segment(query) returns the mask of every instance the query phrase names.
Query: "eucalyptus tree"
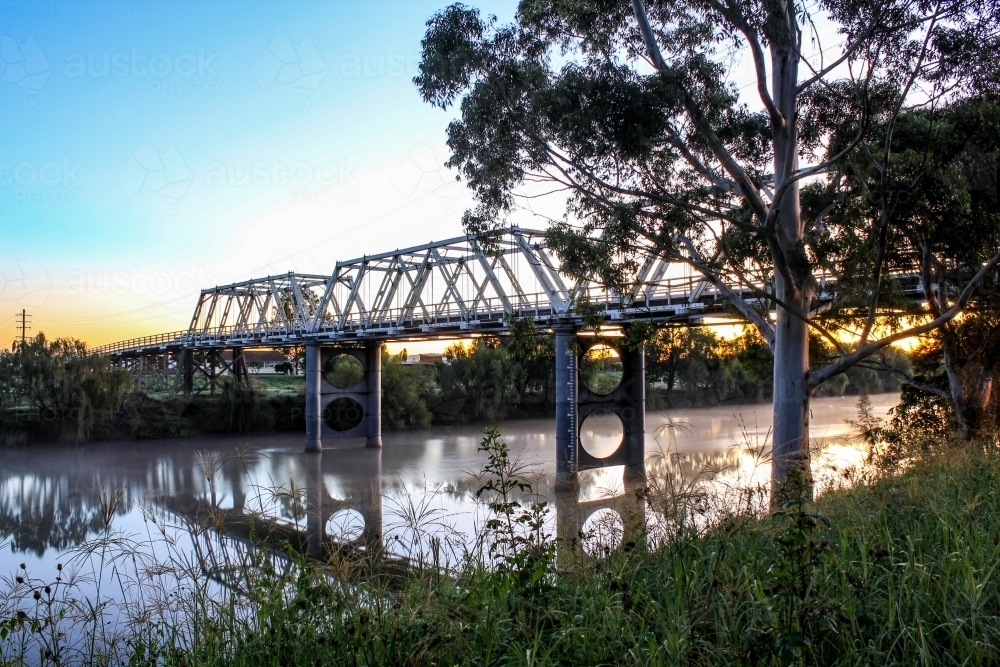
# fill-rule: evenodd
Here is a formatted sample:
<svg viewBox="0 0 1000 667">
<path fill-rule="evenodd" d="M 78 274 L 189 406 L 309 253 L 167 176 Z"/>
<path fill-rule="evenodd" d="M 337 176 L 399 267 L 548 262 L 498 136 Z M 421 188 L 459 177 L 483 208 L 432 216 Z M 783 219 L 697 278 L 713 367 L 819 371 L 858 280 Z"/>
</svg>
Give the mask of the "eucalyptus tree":
<svg viewBox="0 0 1000 667">
<path fill-rule="evenodd" d="M 985 0 L 774 0 L 522 0 L 513 24 L 503 25 L 465 5 L 448 6 L 429 20 L 416 84 L 425 101 L 446 109 L 458 103 L 459 115 L 448 127 L 450 162 L 474 193 L 478 205 L 463 216 L 467 230 L 488 240 L 520 204 L 519 199 L 547 189 L 566 192 L 566 216 L 551 223 L 550 238 L 567 270 L 623 290 L 646 253 L 687 263 L 708 280 L 765 339 L 774 356 L 773 490 L 783 492 L 791 479 L 809 483 L 808 425 L 810 393 L 819 385 L 898 340 L 935 329 L 963 310 L 977 284 L 1000 263 L 1000 253 L 982 264 L 942 308 L 910 328 L 877 326 L 886 310 L 885 295 L 898 287 L 883 258 L 895 237 L 884 234 L 880 222 L 859 216 L 849 234 L 838 236 L 822 221 L 836 201 L 809 208 L 808 188 L 838 187 L 847 158 L 855 158 L 862 143 L 881 146 L 865 158 L 883 166 L 890 157 L 893 119 L 909 109 L 997 84 L 991 69 L 997 49 L 997 5 Z M 832 364 L 810 367 L 809 328 L 820 332 L 840 353 Z M 858 339 L 848 346 L 836 332 L 844 308 L 863 321 Z M 822 285 L 846 273 L 868 276 L 864 284 L 847 280 L 832 302 Z M 821 241 L 846 252 L 818 251 Z M 747 86 L 732 74 L 744 65 Z"/>
<path fill-rule="evenodd" d="M 815 194 L 835 198 L 827 224 L 848 231 L 857 216 L 880 222 L 896 240 L 885 254 L 886 265 L 918 274 L 930 314 L 939 318 L 948 307 L 947 301 L 1000 245 L 1000 201 L 998 197 L 998 160 L 1000 156 L 1000 97 L 982 94 L 936 108 L 923 108 L 899 115 L 892 137 L 892 153 L 887 169 L 876 169 L 872 160 L 854 159 L 845 167 L 842 190 L 852 195 L 846 198 L 829 187 Z M 960 440 L 969 440 L 981 434 L 988 423 L 987 407 L 993 399 L 1000 363 L 1000 282 L 994 274 L 977 286 L 974 300 L 959 319 L 946 322 L 927 336 L 927 346 L 918 355 L 925 380 L 906 379 L 915 388 L 939 396 L 950 404 Z M 938 374 L 944 382 L 935 383 L 932 378 Z"/>
</svg>

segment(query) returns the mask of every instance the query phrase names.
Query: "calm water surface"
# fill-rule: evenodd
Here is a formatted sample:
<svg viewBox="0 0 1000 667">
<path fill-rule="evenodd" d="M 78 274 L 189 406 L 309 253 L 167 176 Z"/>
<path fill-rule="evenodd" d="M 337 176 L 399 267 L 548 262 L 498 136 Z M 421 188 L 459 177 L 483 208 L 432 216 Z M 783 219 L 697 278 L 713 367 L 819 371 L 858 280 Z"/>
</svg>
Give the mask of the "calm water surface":
<svg viewBox="0 0 1000 667">
<path fill-rule="evenodd" d="M 227 516 L 256 515 L 295 534 L 319 535 L 324 543 L 379 539 L 387 550 L 404 555 L 436 530 L 461 540 L 472 534 L 482 515 L 472 497 L 479 485 L 473 475 L 485 462 L 478 450 L 483 426 L 461 426 L 385 435 L 383 450 L 366 450 L 354 441 L 327 442 L 323 455 L 304 455 L 302 434 L 259 435 L 63 446 L 40 446 L 0 450 L 0 577 L 11 577 L 22 562 L 38 577 L 72 556 L 66 552 L 106 531 L 100 495 L 123 488 L 123 500 L 114 512 L 110 531 L 154 544 L 153 551 L 179 551 L 205 559 L 204 536 L 191 536 L 192 517 L 216 507 Z M 712 470 L 716 479 L 742 486 L 766 481 L 769 470 L 754 452 L 768 441 L 771 417 L 769 404 L 651 412 L 647 414 L 646 454 L 649 471 L 689 480 Z M 856 418 L 856 396 L 813 400 L 811 434 L 819 453 L 813 464 L 819 478 L 836 476 L 839 469 L 861 462 L 862 452 L 848 420 Z M 536 476 L 536 490 L 550 500 L 554 465 L 554 423 L 548 419 L 508 422 L 501 427 L 504 439 Z M 556 504 L 563 521 L 586 521 L 588 507 L 596 507 L 602 500 L 623 495 L 622 468 L 609 468 L 582 474 L 580 495 L 573 508 Z M 597 456 L 617 441 L 616 424 L 585 422 L 582 436 L 587 447 Z M 898 401 L 898 395 L 872 396 L 876 414 L 883 415 Z M 422 524 L 426 533 L 414 532 L 415 523 Z"/>
</svg>

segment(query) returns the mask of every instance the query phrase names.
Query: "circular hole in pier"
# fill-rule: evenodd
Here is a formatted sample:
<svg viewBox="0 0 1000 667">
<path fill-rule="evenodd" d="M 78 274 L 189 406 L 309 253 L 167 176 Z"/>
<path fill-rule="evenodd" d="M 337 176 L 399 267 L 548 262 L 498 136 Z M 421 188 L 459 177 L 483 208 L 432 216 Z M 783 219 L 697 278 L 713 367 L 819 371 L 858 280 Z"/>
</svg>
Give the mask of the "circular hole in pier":
<svg viewBox="0 0 1000 667">
<path fill-rule="evenodd" d="M 352 509 L 344 509 L 333 514 L 328 521 L 327 526 L 327 534 L 330 539 L 336 542 L 344 543 L 353 541 L 359 538 L 363 533 L 365 522 L 363 515 L 359 511 Z"/>
<path fill-rule="evenodd" d="M 580 440 L 583 447 L 590 455 L 596 458 L 605 458 L 613 454 L 621 445 L 624 435 L 624 429 L 621 421 L 617 414 L 610 410 L 602 408 L 594 411 L 584 419 L 580 431 Z"/>
<path fill-rule="evenodd" d="M 324 418 L 327 425 L 332 429 L 339 432 L 349 431 L 360 425 L 364 417 L 364 410 L 359 402 L 351 398 L 344 397 L 333 400 L 324 410 Z"/>
<path fill-rule="evenodd" d="M 334 355 L 324 363 L 323 373 L 325 380 L 335 387 L 342 389 L 348 389 L 358 384 L 364 378 L 364 368 L 362 363 L 353 355 L 343 353 Z"/>
<path fill-rule="evenodd" d="M 598 395 L 607 395 L 614 391 L 621 383 L 623 368 L 619 353 L 613 348 L 604 344 L 597 344 L 587 350 L 583 357 L 580 367 L 580 375 L 582 383 L 591 392 Z"/>
</svg>

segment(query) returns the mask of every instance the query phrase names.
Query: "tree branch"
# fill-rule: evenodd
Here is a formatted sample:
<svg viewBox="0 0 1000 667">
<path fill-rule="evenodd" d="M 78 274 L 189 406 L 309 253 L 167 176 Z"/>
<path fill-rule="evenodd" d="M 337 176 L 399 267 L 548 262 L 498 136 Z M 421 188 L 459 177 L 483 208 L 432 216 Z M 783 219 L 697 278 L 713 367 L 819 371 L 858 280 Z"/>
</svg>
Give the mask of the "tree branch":
<svg viewBox="0 0 1000 667">
<path fill-rule="evenodd" d="M 637 21 L 642 39 L 646 50 L 652 64 L 656 70 L 662 71 L 667 67 L 657 44 L 647 16 L 645 8 L 642 0 L 631 0 L 634 15 Z"/>
<path fill-rule="evenodd" d="M 814 388 L 820 384 L 855 365 L 862 360 L 881 349 L 899 340 L 918 335 L 934 330 L 949 322 L 963 310 L 977 287 L 1000 262 L 1000 251 L 984 265 L 968 283 L 953 306 L 938 317 L 927 323 L 901 331 L 860 347 L 824 369 L 809 374 L 809 387 Z"/>
<path fill-rule="evenodd" d="M 683 242 L 691 258 L 691 264 L 701 272 L 703 276 L 713 284 L 733 306 L 757 328 L 773 352 L 775 336 L 773 325 L 754 309 L 722 280 L 706 263 L 703 256 L 694 244 L 691 239 L 681 234 L 678 239 Z"/>
</svg>

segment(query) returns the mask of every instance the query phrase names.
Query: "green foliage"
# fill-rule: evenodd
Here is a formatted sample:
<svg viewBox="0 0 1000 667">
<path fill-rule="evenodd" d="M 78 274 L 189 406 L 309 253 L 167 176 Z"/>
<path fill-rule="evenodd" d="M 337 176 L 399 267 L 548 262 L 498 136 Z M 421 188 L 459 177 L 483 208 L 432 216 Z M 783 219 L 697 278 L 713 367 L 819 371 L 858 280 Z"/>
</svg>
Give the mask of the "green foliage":
<svg viewBox="0 0 1000 667">
<path fill-rule="evenodd" d="M 811 650 L 837 631 L 837 612 L 842 611 L 836 603 L 818 596 L 816 574 L 822 570 L 832 549 L 824 534 L 832 526 L 829 518 L 811 511 L 807 501 L 812 489 L 804 484 L 791 484 L 799 490 L 780 503 L 780 509 L 771 515 L 775 524 L 774 547 L 764 580 L 757 582 L 757 609 L 753 610 L 762 624 L 754 630 L 755 638 L 740 662 L 747 664 L 776 663 L 782 665 L 801 664 Z"/>
<path fill-rule="evenodd" d="M 502 439 L 498 427 L 493 427 L 487 430 L 478 450 L 489 456 L 481 474 L 484 481 L 476 492 L 476 499 L 487 499 L 487 507 L 490 513 L 478 538 L 486 546 L 491 562 L 501 576 L 509 576 L 521 590 L 541 593 L 552 587 L 547 583 L 554 565 L 555 545 L 545 530 L 546 518 L 549 512 L 546 502 L 532 501 L 527 508 L 516 498 L 532 495 L 532 485 L 525 477 L 523 467 L 517 459 L 512 460 L 508 446 Z"/>
<path fill-rule="evenodd" d="M 664 328 L 647 343 L 647 377 L 669 406 L 702 406 L 726 403 L 751 403 L 768 401 L 772 395 L 773 377 L 773 354 L 756 329 L 748 328 L 732 339 L 721 339 L 712 330 L 705 328 Z M 910 373 L 910 362 L 903 351 L 890 347 L 821 385 L 814 394 L 818 396 L 872 394 L 899 391 L 904 377 Z M 836 354 L 831 346 L 817 335 L 811 338 L 811 357 L 821 365 Z"/>
<path fill-rule="evenodd" d="M 353 355 L 342 353 L 331 357 L 324 366 L 323 371 L 324 378 L 333 386 L 343 389 L 349 389 L 360 383 L 364 376 L 364 365 Z"/>
<path fill-rule="evenodd" d="M 770 351 L 759 337 L 749 332 L 731 342 L 723 341 L 711 330 L 699 328 L 664 328 L 647 346 L 647 378 L 662 387 L 664 397 L 668 405 L 713 405 L 725 402 L 756 402 L 764 400 L 769 393 L 771 364 Z M 758 360 L 759 344 L 763 346 L 763 358 Z"/>
<path fill-rule="evenodd" d="M 595 393 L 601 395 L 609 394 L 620 384 L 623 373 L 623 368 L 618 352 L 607 345 L 599 344 L 592 347 L 584 354 L 579 366 L 580 383 Z"/>
<path fill-rule="evenodd" d="M 234 381 L 228 381 L 223 384 L 220 401 L 222 410 L 228 415 L 229 432 L 239 433 L 269 431 L 274 428 L 275 422 L 273 411 L 266 406 L 262 392 L 253 387 L 247 387 Z"/>
<path fill-rule="evenodd" d="M 9 418 L 12 409 L 28 408 L 28 415 L 23 415 L 31 426 L 50 436 L 85 440 L 95 425 L 111 419 L 120 408 L 132 385 L 131 375 L 124 370 L 113 368 L 108 359 L 87 354 L 85 342 L 61 337 L 50 342 L 42 333 L 17 345 L 13 351 L 0 353 L 0 407 L 7 408 L 5 415 Z"/>
<path fill-rule="evenodd" d="M 476 338 L 470 347 L 457 342 L 446 349 L 445 356 L 449 363 L 438 365 L 438 379 L 442 398 L 447 401 L 462 401 L 461 417 L 468 420 L 495 422 L 504 419 L 521 398 L 519 390 L 524 384 L 524 370 L 498 339 L 488 337 Z"/>
<path fill-rule="evenodd" d="M 426 404 L 426 396 L 430 391 L 432 376 L 428 369 L 421 366 L 408 366 L 403 364 L 406 358 L 406 350 L 395 356 L 383 354 L 382 365 L 382 418 L 383 428 L 390 431 L 395 430 L 420 429 L 430 427 L 432 415 Z"/>
</svg>

